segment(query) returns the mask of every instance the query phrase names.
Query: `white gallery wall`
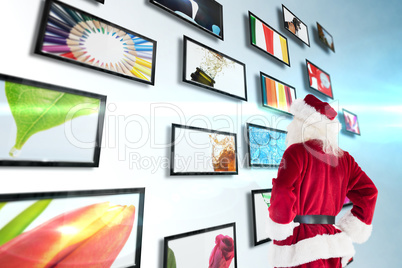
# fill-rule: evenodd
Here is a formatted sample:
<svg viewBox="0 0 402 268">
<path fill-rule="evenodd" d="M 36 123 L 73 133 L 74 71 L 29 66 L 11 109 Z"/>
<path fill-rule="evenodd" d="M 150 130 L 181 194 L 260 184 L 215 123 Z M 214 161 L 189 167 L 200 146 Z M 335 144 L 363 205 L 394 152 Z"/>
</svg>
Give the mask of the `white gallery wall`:
<svg viewBox="0 0 402 268">
<path fill-rule="evenodd" d="M 41 56 L 33 53 L 44 4 L 43 0 L 28 0 L 8 1 L 2 0 L 0 4 L 2 32 L 0 39 L 0 73 L 100 94 L 108 96 L 99 168 L 17 167 L 0 167 L 0 193 L 44 192 L 51 191 L 146 187 L 141 267 L 151 268 L 162 267 L 163 249 L 163 237 L 236 221 L 238 267 L 265 267 L 269 261 L 267 254 L 268 243 L 254 247 L 251 205 L 251 190 L 271 187 L 271 180 L 276 176 L 277 168 L 249 168 L 247 164 L 246 121 L 285 130 L 292 117 L 262 107 L 260 71 L 295 87 L 297 96 L 303 98 L 309 92 L 331 103 L 340 111 L 344 108 L 358 114 L 362 135 L 354 136 L 341 131 L 340 146 L 350 152 L 379 188 L 379 196 L 372 238 L 365 244 L 356 246 L 357 253 L 352 267 L 392 267 L 399 267 L 398 243 L 402 238 L 401 231 L 391 222 L 400 222 L 402 218 L 400 211 L 402 183 L 401 154 L 402 145 L 401 140 L 401 57 L 398 40 L 402 41 L 401 32 L 391 21 L 401 13 L 402 5 L 396 1 L 324 1 L 312 0 L 306 1 L 218 0 L 223 6 L 224 42 L 151 4 L 146 0 L 106 0 L 104 6 L 91 0 L 63 0 L 68 4 L 157 41 L 155 86 L 152 86 Z M 237 133 L 238 147 L 239 174 L 228 176 L 169 176 L 171 128 L 174 123 Z M 247 102 L 236 99 L 182 82 L 183 62 L 183 34 L 246 64 Z M 248 11 L 252 12 L 286 37 L 289 45 L 290 67 L 251 46 L 249 39 Z M 305 62 L 306 58 L 331 75 L 334 100 L 328 99 L 309 89 Z M 282 21 L 282 3 L 308 26 L 311 46 L 308 47 L 284 29 Z M 317 37 L 316 21 L 334 36 L 335 53 L 324 47 Z"/>
</svg>

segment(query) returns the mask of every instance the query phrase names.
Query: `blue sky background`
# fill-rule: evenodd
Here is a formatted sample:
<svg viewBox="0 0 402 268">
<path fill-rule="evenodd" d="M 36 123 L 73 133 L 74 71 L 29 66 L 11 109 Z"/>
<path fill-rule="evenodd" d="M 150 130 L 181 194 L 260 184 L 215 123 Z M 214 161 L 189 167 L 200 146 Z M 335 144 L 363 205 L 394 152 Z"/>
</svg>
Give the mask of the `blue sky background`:
<svg viewBox="0 0 402 268">
<path fill-rule="evenodd" d="M 373 140 L 382 143 L 396 142 L 400 143 L 402 131 L 402 94 L 401 90 L 402 80 L 402 51 L 400 47 L 400 41 L 402 41 L 402 31 L 401 24 L 396 21 L 401 17 L 402 7 L 402 1 L 389 1 L 385 2 L 373 1 L 355 1 L 344 5 L 344 11 L 339 10 L 341 18 L 348 18 L 338 20 L 339 26 L 334 28 L 335 36 L 342 36 L 337 42 L 335 39 L 335 48 L 341 53 L 337 53 L 337 61 L 342 68 L 337 68 L 336 76 L 340 78 L 336 80 L 336 87 L 344 89 L 338 95 L 343 105 L 358 114 L 362 129 L 362 135 L 365 141 Z"/>
</svg>

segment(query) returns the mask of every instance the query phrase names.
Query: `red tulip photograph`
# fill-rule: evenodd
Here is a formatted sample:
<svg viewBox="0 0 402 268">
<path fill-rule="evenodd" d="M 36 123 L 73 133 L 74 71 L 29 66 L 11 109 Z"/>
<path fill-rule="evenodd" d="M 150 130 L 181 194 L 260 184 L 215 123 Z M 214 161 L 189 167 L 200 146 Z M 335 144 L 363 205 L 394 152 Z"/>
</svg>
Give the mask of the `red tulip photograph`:
<svg viewBox="0 0 402 268">
<path fill-rule="evenodd" d="M 213 227 L 165 237 L 164 242 L 165 246 L 164 253 L 164 263 L 163 268 L 180 268 L 184 267 L 201 268 L 237 268 L 235 230 L 235 223 L 232 223 Z"/>
<path fill-rule="evenodd" d="M 216 237 L 215 242 L 216 244 L 212 251 L 209 261 L 209 268 L 228 268 L 230 265 L 234 256 L 234 243 L 233 238 L 221 234 L 217 236 Z"/>
<path fill-rule="evenodd" d="M 138 193 L 128 194 L 69 198 L 63 198 L 0 202 L 0 262 L 2 268 L 15 267 L 24 268 L 41 267 L 135 267 L 137 240 L 140 236 L 137 229 L 138 221 L 138 210 L 141 198 Z"/>
</svg>

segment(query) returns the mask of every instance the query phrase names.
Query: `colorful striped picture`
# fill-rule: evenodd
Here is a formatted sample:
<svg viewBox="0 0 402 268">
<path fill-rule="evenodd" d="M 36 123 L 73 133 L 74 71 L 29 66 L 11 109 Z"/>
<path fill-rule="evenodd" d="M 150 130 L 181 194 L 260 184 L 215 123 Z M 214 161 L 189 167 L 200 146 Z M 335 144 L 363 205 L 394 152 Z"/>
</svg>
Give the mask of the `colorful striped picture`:
<svg viewBox="0 0 402 268">
<path fill-rule="evenodd" d="M 323 94 L 333 99 L 332 85 L 331 82 L 329 74 L 328 74 L 315 65 L 310 62 L 306 59 L 306 64 L 308 73 L 309 81 L 309 86 L 314 89 Z"/>
<path fill-rule="evenodd" d="M 250 40 L 252 45 L 266 52 L 287 65 L 290 66 L 290 62 L 289 55 L 288 46 L 286 37 L 280 34 L 275 30 L 271 28 L 271 27 L 249 11 L 250 36 L 251 38 Z"/>
<path fill-rule="evenodd" d="M 39 36 L 36 44 L 35 53 L 91 68 L 119 76 L 153 85 L 155 76 L 154 72 L 155 68 L 156 41 L 150 39 L 82 11 L 58 1 L 51 0 L 47 0 L 45 7 L 44 16 L 41 23 Z"/>
<path fill-rule="evenodd" d="M 260 72 L 261 85 L 262 93 L 263 106 L 275 109 L 279 111 L 284 112 L 290 114 L 290 106 L 296 97 L 296 92 L 295 88 L 276 79 L 264 73 Z"/>
</svg>

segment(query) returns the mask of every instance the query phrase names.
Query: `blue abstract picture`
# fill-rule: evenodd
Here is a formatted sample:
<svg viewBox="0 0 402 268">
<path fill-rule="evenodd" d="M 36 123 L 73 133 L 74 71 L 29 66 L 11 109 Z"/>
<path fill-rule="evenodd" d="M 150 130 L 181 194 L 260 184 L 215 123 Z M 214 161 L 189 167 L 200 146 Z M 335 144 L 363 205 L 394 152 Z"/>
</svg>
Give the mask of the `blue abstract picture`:
<svg viewBox="0 0 402 268">
<path fill-rule="evenodd" d="M 277 167 L 280 163 L 284 152 L 286 148 L 286 131 L 279 130 L 247 123 L 249 142 L 249 166 L 256 166 Z"/>
</svg>

